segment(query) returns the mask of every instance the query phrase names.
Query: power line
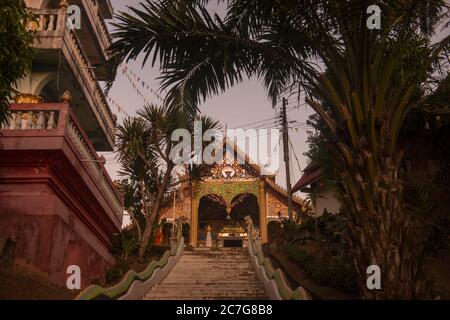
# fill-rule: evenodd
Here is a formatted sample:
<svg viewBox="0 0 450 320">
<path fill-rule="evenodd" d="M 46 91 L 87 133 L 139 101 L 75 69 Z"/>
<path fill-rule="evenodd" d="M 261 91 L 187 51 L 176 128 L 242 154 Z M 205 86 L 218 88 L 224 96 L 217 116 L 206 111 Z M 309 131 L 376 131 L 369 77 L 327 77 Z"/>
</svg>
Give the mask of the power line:
<svg viewBox="0 0 450 320">
<path fill-rule="evenodd" d="M 279 119 L 279 117 L 278 115 L 274 115 L 276 116 L 267 119 L 261 120 L 258 121 L 245 124 L 233 128 L 231 129 L 236 129 L 245 127 L 250 126 L 256 124 L 267 122 L 270 122 L 268 121 Z M 302 103 L 302 104 L 298 106 L 294 106 L 292 107 L 286 108 L 286 112 L 290 112 L 295 110 L 299 108 L 299 107 L 307 103 Z"/>
<path fill-rule="evenodd" d="M 260 123 L 265 122 L 272 120 L 276 120 L 275 119 L 273 116 L 272 118 L 270 118 L 254 122 L 243 125 L 238 126 L 233 129 L 236 129 L 246 127 L 251 125 Z"/>
<path fill-rule="evenodd" d="M 289 142 L 292 149 L 292 151 L 296 160 L 298 167 L 298 168 L 300 172 L 302 171 L 301 168 L 299 160 L 296 154 L 295 150 L 293 146 L 292 141 L 289 136 Z"/>
</svg>

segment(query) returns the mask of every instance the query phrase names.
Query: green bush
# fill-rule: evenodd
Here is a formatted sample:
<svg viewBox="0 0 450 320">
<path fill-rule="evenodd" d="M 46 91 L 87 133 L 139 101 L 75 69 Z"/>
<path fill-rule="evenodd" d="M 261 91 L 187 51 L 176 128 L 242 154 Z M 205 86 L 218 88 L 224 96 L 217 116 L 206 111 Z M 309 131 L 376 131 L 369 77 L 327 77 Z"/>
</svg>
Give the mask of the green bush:
<svg viewBox="0 0 450 320">
<path fill-rule="evenodd" d="M 357 274 L 355 270 L 350 266 L 346 264 L 339 258 L 334 257 L 330 259 L 329 271 L 333 276 L 329 279 L 332 286 L 340 289 L 345 292 L 350 293 L 355 293 L 357 285 Z"/>
<path fill-rule="evenodd" d="M 121 280 L 123 276 L 130 268 L 129 264 L 124 260 L 122 259 L 116 259 L 116 264 L 107 270 L 105 274 L 105 280 L 107 284 L 115 283 Z"/>
<path fill-rule="evenodd" d="M 357 277 L 356 272 L 341 259 L 337 257 L 315 257 L 298 248 L 288 245 L 284 245 L 282 250 L 290 260 L 294 262 L 305 271 L 306 275 L 317 284 L 330 286 L 347 293 L 355 293 L 357 285 Z"/>
<path fill-rule="evenodd" d="M 133 254 L 137 254 L 138 246 L 138 241 L 135 236 L 133 230 L 127 230 L 127 229 L 113 235 L 111 241 L 112 244 L 111 253 L 122 258 L 126 259 Z"/>
<path fill-rule="evenodd" d="M 301 266 L 305 266 L 309 264 L 313 259 L 313 257 L 305 252 L 301 250 L 296 249 L 295 247 L 286 245 L 283 248 L 284 253 L 293 261 L 299 265 Z"/>
</svg>

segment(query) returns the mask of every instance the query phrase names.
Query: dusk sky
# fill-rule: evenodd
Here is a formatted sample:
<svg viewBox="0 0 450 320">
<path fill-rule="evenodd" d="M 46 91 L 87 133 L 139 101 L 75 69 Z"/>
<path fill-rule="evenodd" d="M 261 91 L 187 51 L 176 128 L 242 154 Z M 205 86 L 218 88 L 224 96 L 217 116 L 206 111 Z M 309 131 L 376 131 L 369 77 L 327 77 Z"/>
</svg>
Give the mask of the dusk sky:
<svg viewBox="0 0 450 320">
<path fill-rule="evenodd" d="M 250 123 L 259 122 L 253 126 L 245 126 L 244 129 L 268 127 L 276 127 L 274 116 L 280 111 L 275 110 L 269 100 L 261 83 L 256 79 L 252 78 L 234 87 L 222 94 L 212 97 L 200 106 L 201 112 L 221 122 L 222 127 L 237 128 Z M 116 81 L 110 93 L 110 97 L 131 116 L 144 104 L 144 100 L 138 96 L 127 77 L 119 71 Z M 157 67 L 152 68 L 148 63 L 142 69 L 142 60 L 134 62 L 129 62 L 127 67 L 154 90 L 158 90 L 159 86 L 159 71 Z M 306 128 L 290 129 L 290 135 L 301 169 L 306 166 L 307 160 L 303 153 L 307 151 L 306 138 Z M 312 112 L 310 108 L 303 105 L 299 109 L 291 108 L 297 105 L 296 97 L 290 97 L 288 107 L 288 120 L 296 120 L 301 123 L 305 123 L 308 117 Z M 113 153 L 104 154 L 107 161 L 107 168 L 113 179 L 118 177 L 117 172 L 120 168 Z M 136 0 L 111 0 L 116 13 L 120 11 L 128 11 L 127 5 L 137 6 L 140 1 Z M 291 152 L 291 180 L 293 185 L 300 178 L 301 172 L 294 156 Z M 276 180 L 280 185 L 285 186 L 284 162 L 280 158 L 280 168 Z M 150 91 L 145 88 L 140 90 L 148 102 L 158 103 L 158 98 Z M 210 9 L 223 17 L 225 11 L 223 6 L 214 6 Z M 113 111 L 119 116 L 119 124 L 126 114 L 119 113 L 115 105 L 110 104 Z"/>
</svg>

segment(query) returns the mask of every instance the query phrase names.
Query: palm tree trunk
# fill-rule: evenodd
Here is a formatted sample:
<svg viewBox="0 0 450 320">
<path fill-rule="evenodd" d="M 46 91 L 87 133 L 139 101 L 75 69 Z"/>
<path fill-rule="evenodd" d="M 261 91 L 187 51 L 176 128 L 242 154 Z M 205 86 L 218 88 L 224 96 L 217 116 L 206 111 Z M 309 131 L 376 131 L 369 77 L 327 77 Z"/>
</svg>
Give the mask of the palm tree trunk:
<svg viewBox="0 0 450 320">
<path fill-rule="evenodd" d="M 155 202 L 152 207 L 151 213 L 146 222 L 146 226 L 143 234 L 142 239 L 139 250 L 139 257 L 143 257 L 147 248 L 153 229 L 154 221 L 157 214 L 159 210 L 159 206 L 162 196 L 159 196 L 160 192 L 158 192 L 158 196 L 156 197 Z"/>
<path fill-rule="evenodd" d="M 130 214 L 131 218 L 133 222 L 136 226 L 136 231 L 138 239 L 138 242 L 141 243 L 142 237 L 142 231 L 139 223 L 135 216 L 132 214 Z"/>
<path fill-rule="evenodd" d="M 167 187 L 170 180 L 171 174 L 173 168 L 173 164 L 168 164 L 168 167 L 163 178 L 163 180 L 158 190 L 157 196 L 155 197 L 151 212 L 149 217 L 147 217 L 146 224 L 142 238 L 139 250 L 139 256 L 142 258 L 145 254 L 150 238 L 152 234 L 154 224 L 156 216 L 160 209 L 160 205 L 165 192 Z"/>
<path fill-rule="evenodd" d="M 144 180 L 140 180 L 139 183 L 139 188 L 141 195 L 143 209 L 145 213 L 145 214 L 146 219 L 149 215 L 148 203 L 146 200 L 145 184 Z M 131 216 L 133 220 L 136 225 L 139 243 L 141 243 L 142 239 L 142 232 L 141 227 L 137 219 L 132 215 Z"/>
<path fill-rule="evenodd" d="M 379 174 L 369 178 L 368 173 L 361 168 L 354 167 L 350 170 L 346 170 L 342 175 L 342 196 L 347 215 L 347 222 L 349 230 L 348 243 L 353 261 L 360 278 L 359 282 L 362 295 L 367 299 L 411 299 L 422 295 L 425 289 L 422 281 L 414 281 L 420 273 L 417 253 L 418 249 L 413 245 L 414 239 L 413 217 L 408 215 L 402 204 L 402 182 L 399 177 L 400 155 L 394 159 L 389 157 L 381 157 Z M 367 267 L 371 265 L 378 265 L 381 270 L 381 290 L 369 290 L 366 284 L 367 276 Z"/>
</svg>

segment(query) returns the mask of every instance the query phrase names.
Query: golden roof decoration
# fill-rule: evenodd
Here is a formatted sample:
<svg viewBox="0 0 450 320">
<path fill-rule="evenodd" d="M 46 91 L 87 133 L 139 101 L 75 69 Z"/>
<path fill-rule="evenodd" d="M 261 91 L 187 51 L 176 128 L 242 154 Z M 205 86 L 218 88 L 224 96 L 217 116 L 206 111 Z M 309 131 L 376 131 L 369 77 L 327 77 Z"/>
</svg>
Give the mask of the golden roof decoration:
<svg viewBox="0 0 450 320">
<path fill-rule="evenodd" d="M 246 233 L 245 229 L 241 226 L 237 224 L 238 225 L 227 225 L 222 228 L 220 232 L 223 233 L 235 234 L 239 234 Z"/>
</svg>

